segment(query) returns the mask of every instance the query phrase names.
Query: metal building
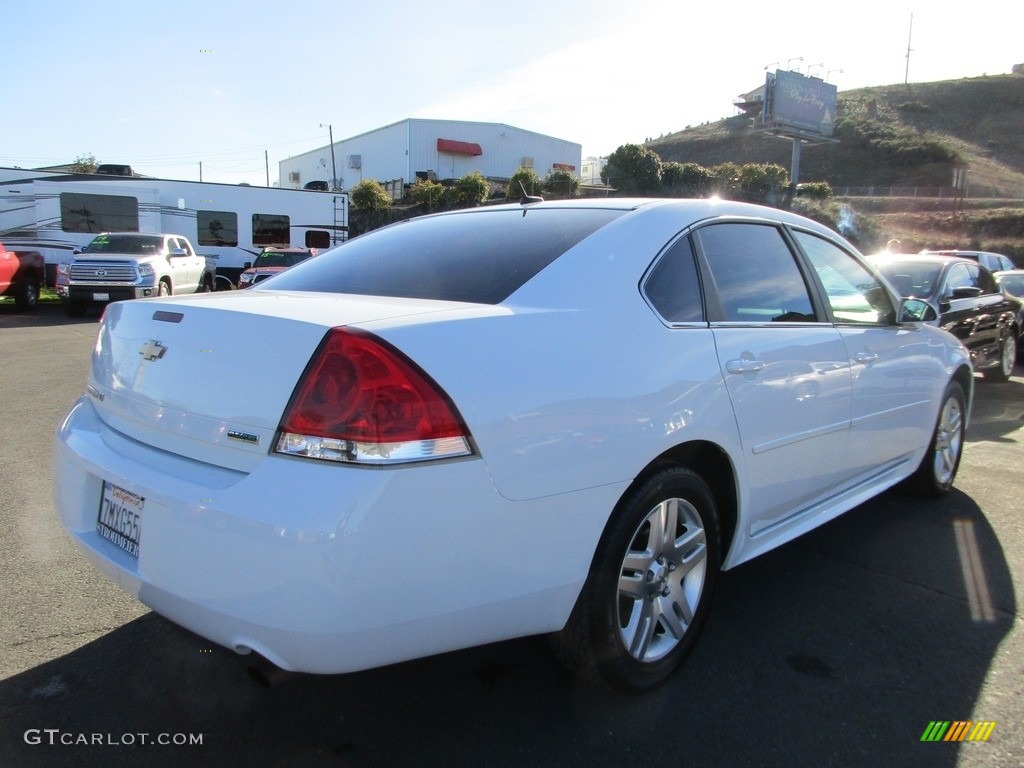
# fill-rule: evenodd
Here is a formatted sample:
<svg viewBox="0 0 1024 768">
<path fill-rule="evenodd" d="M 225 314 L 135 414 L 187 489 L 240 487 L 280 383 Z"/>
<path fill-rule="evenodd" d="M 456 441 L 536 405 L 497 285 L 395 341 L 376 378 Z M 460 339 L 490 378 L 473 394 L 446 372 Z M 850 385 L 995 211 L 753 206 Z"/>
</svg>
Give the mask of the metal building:
<svg viewBox="0 0 1024 768">
<path fill-rule="evenodd" d="M 364 179 L 373 179 L 383 183 L 410 184 L 421 178 L 440 180 L 458 178 L 476 170 L 490 179 L 509 179 L 520 167 L 531 167 L 542 179 L 553 169 L 565 169 L 576 175 L 580 173 L 582 145 L 499 123 L 420 119 L 407 119 L 335 143 L 317 149 L 279 162 L 280 186 L 287 188 L 323 187 L 348 190 Z"/>
</svg>

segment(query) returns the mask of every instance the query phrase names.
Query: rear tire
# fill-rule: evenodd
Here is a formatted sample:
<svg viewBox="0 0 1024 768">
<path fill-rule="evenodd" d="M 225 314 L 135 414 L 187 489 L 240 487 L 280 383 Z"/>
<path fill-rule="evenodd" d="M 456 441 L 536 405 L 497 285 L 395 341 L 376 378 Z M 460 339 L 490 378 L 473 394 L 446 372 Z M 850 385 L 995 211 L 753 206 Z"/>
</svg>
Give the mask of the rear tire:
<svg viewBox="0 0 1024 768">
<path fill-rule="evenodd" d="M 158 285 L 158 296 L 167 296 L 171 294 L 171 289 L 169 283 L 165 280 L 161 280 Z"/>
<path fill-rule="evenodd" d="M 699 475 L 680 466 L 659 471 L 642 482 L 621 500 L 602 537 L 587 580 L 565 628 L 551 638 L 557 657 L 575 673 L 600 685 L 627 692 L 644 692 L 664 683 L 693 648 L 707 615 L 721 562 L 719 525 L 713 493 Z"/>
<path fill-rule="evenodd" d="M 952 380 L 945 390 L 934 431 L 928 449 L 915 473 L 907 481 L 906 488 L 916 495 L 927 498 L 936 498 L 946 493 L 952 486 L 956 476 L 962 454 L 965 436 L 966 400 L 962 386 Z"/>
</svg>

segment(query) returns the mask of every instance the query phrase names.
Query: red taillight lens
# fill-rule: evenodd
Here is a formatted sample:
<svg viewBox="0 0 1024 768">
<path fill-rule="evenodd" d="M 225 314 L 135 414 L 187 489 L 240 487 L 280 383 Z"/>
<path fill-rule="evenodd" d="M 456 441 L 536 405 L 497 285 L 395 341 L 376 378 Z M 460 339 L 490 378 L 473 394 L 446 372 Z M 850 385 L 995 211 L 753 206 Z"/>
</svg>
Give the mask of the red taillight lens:
<svg viewBox="0 0 1024 768">
<path fill-rule="evenodd" d="M 275 450 L 282 453 L 346 462 L 382 464 L 471 455 L 468 432 L 451 402 L 430 378 L 404 355 L 371 334 L 344 328 L 335 328 L 328 332 L 294 392 L 279 429 Z"/>
</svg>

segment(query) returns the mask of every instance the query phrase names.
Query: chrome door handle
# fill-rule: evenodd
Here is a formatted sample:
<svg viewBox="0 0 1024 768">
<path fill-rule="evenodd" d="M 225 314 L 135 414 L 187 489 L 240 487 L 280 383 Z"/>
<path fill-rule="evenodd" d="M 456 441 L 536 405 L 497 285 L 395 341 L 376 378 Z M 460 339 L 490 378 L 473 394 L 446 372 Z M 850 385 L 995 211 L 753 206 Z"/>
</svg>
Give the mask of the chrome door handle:
<svg viewBox="0 0 1024 768">
<path fill-rule="evenodd" d="M 729 373 L 736 374 L 756 373 L 761 371 L 766 367 L 766 363 L 759 360 L 739 359 L 726 362 L 726 369 Z"/>
<path fill-rule="evenodd" d="M 856 354 L 854 357 L 855 363 L 866 364 L 874 362 L 878 360 L 878 355 L 870 352 L 863 351 Z"/>
</svg>

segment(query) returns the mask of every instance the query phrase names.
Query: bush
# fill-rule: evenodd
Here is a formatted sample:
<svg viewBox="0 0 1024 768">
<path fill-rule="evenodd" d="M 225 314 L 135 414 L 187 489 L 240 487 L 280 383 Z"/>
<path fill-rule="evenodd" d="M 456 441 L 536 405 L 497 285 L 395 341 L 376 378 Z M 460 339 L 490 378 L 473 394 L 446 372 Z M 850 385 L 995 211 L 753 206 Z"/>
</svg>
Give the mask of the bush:
<svg viewBox="0 0 1024 768">
<path fill-rule="evenodd" d="M 833 197 L 833 191 L 830 184 L 823 182 L 808 182 L 797 185 L 796 194 L 800 197 L 808 199 L 823 200 L 827 200 Z"/>
<path fill-rule="evenodd" d="M 542 185 L 543 191 L 555 197 L 572 198 L 580 196 L 580 182 L 578 178 L 567 170 L 559 169 L 552 169 L 545 178 Z"/>
<path fill-rule="evenodd" d="M 410 195 L 413 201 L 418 204 L 434 207 L 443 201 L 445 189 L 442 184 L 434 181 L 424 180 L 420 179 L 410 189 Z"/>
<path fill-rule="evenodd" d="M 388 210 L 392 204 L 392 200 L 380 183 L 375 180 L 365 179 L 354 186 L 350 192 L 350 201 L 353 207 L 361 210 L 374 211 Z"/>
<path fill-rule="evenodd" d="M 479 205 L 487 199 L 490 191 L 488 182 L 478 170 L 459 178 L 455 184 L 450 190 L 455 203 L 462 206 L 472 206 Z"/>
<path fill-rule="evenodd" d="M 512 176 L 506 190 L 506 198 L 519 200 L 524 194 L 524 188 L 526 195 L 538 195 L 541 191 L 541 181 L 538 175 L 532 168 L 520 167 Z"/>
<path fill-rule="evenodd" d="M 672 196 L 689 197 L 698 197 L 710 187 L 711 171 L 696 163 L 669 162 L 662 165 L 662 182 L 665 193 Z"/>
</svg>

